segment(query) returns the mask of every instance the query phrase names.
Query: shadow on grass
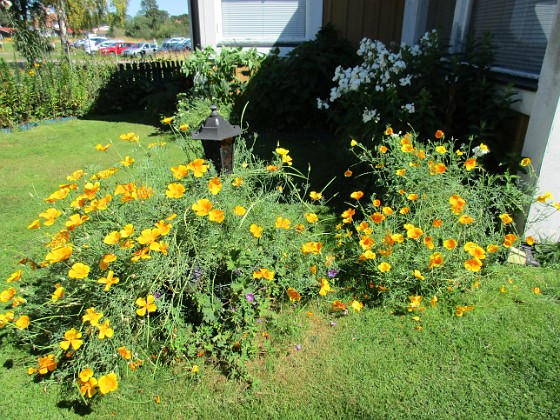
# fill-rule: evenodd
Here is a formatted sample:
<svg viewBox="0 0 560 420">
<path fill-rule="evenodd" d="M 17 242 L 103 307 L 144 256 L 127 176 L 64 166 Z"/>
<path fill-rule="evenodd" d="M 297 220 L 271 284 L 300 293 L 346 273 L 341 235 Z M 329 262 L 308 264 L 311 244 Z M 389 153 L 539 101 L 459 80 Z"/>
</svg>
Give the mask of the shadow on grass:
<svg viewBox="0 0 560 420">
<path fill-rule="evenodd" d="M 93 412 L 92 408 L 88 405 L 85 404 L 79 400 L 62 400 L 56 404 L 57 409 L 58 408 L 67 410 L 81 416 L 86 416 L 92 414 Z"/>
</svg>

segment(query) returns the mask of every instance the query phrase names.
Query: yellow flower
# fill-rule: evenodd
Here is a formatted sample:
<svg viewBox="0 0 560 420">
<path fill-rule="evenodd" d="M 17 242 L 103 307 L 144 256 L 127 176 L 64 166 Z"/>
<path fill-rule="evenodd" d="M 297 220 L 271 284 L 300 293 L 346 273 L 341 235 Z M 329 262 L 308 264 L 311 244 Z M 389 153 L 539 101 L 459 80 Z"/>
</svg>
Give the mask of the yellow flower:
<svg viewBox="0 0 560 420">
<path fill-rule="evenodd" d="M 190 207 L 194 211 L 197 216 L 201 216 L 202 217 L 208 215 L 213 206 L 211 202 L 207 199 L 200 199 Z"/>
<path fill-rule="evenodd" d="M 234 212 L 237 216 L 242 216 L 246 213 L 246 209 L 242 206 L 238 206 L 240 205 L 236 206 L 235 207 L 233 210 Z"/>
<path fill-rule="evenodd" d="M 390 127 L 388 127 L 385 131 L 385 135 L 389 136 L 393 134 L 393 129 Z"/>
<path fill-rule="evenodd" d="M 53 193 L 48 197 L 44 199 L 44 201 L 52 203 L 57 201 L 62 200 L 67 196 L 71 188 L 63 187 Z"/>
<path fill-rule="evenodd" d="M 148 228 L 143 230 L 142 229 L 141 236 L 137 237 L 136 241 L 142 245 L 149 245 L 156 241 L 159 237 L 160 236 L 160 232 L 157 228 L 153 228 L 153 229 Z"/>
<path fill-rule="evenodd" d="M 465 269 L 472 272 L 479 272 L 482 266 L 482 261 L 476 257 L 472 259 L 468 259 L 464 264 Z"/>
<path fill-rule="evenodd" d="M 112 245 L 117 244 L 121 238 L 121 233 L 117 231 L 114 231 L 105 236 L 105 237 L 103 241 L 105 244 Z"/>
<path fill-rule="evenodd" d="M 322 197 L 322 193 L 314 191 L 311 191 L 309 195 L 310 197 L 313 201 L 317 201 L 321 199 Z"/>
<path fill-rule="evenodd" d="M 538 295 L 541 294 L 541 289 L 538 287 L 534 287 L 531 289 L 533 292 L 533 293 Z"/>
<path fill-rule="evenodd" d="M 75 350 L 79 349 L 83 343 L 83 339 L 81 341 L 82 333 L 73 328 L 67 331 L 66 331 L 64 335 L 65 341 L 60 342 L 60 347 L 64 350 L 68 350 L 70 346 Z"/>
<path fill-rule="evenodd" d="M 464 165 L 467 171 L 473 170 L 477 165 L 476 160 L 475 158 L 470 158 L 466 161 L 465 161 Z"/>
<path fill-rule="evenodd" d="M 538 196 L 536 200 L 538 200 L 536 201 L 542 203 L 546 202 L 547 199 L 553 200 L 553 197 L 551 193 L 547 191 L 542 195 Z"/>
<path fill-rule="evenodd" d="M 186 189 L 185 189 L 184 185 L 183 185 L 179 183 L 172 183 L 167 186 L 167 189 L 165 193 L 167 197 L 172 198 L 181 198 L 183 195 Z"/>
<path fill-rule="evenodd" d="M 440 154 L 444 154 L 448 151 L 447 150 L 445 147 L 440 145 L 435 148 L 435 151 Z"/>
<path fill-rule="evenodd" d="M 194 176 L 194 177 L 198 178 L 203 176 L 204 173 L 208 170 L 209 166 L 210 165 L 204 164 L 204 159 L 195 159 L 195 160 L 188 164 L 187 166 L 188 170 L 192 171 Z"/>
<path fill-rule="evenodd" d="M 294 289 L 290 287 L 287 289 L 287 293 L 290 300 L 292 302 L 300 301 L 301 300 L 301 296 L 299 292 L 298 292 Z"/>
<path fill-rule="evenodd" d="M 449 240 L 445 240 L 443 243 L 444 248 L 449 249 L 447 250 L 452 250 L 457 246 L 457 242 L 453 239 L 447 239 Z"/>
<path fill-rule="evenodd" d="M 82 322 L 89 322 L 93 326 L 97 326 L 99 321 L 103 316 L 103 313 L 99 312 L 95 312 L 95 311 L 94 307 L 91 307 L 86 310 L 86 314 L 82 316 Z"/>
<path fill-rule="evenodd" d="M 94 373 L 92 369 L 88 368 L 86 368 L 79 372 L 79 380 L 85 382 L 86 382 L 93 377 Z"/>
<path fill-rule="evenodd" d="M 57 365 L 57 363 L 55 360 L 55 355 L 53 354 L 48 354 L 47 356 L 41 357 L 38 358 L 39 367 L 38 372 L 43 375 L 56 369 Z"/>
<path fill-rule="evenodd" d="M 458 220 L 461 224 L 466 225 L 471 224 L 474 220 L 473 218 L 467 215 L 461 215 Z"/>
<path fill-rule="evenodd" d="M 512 222 L 513 221 L 512 217 L 508 214 L 501 214 L 499 217 L 504 225 L 506 225 Z"/>
<path fill-rule="evenodd" d="M 118 382 L 116 374 L 112 372 L 107 375 L 99 378 L 98 383 L 99 391 L 103 394 L 107 394 L 107 393 L 116 391 L 118 387 Z"/>
<path fill-rule="evenodd" d="M 119 162 L 124 166 L 127 167 L 131 165 L 135 162 L 135 159 L 129 156 L 127 156 L 124 158 L 125 159 Z"/>
<path fill-rule="evenodd" d="M 289 151 L 288 149 L 280 148 L 282 147 L 278 147 L 275 149 L 276 153 L 277 153 L 282 156 L 288 155 Z"/>
<path fill-rule="evenodd" d="M 21 279 L 22 273 L 24 271 L 20 270 L 17 270 L 10 275 L 6 281 L 8 283 L 9 283 L 22 280 Z"/>
<path fill-rule="evenodd" d="M 531 159 L 529 158 L 523 158 L 521 161 L 520 165 L 524 167 L 530 165 L 531 163 Z"/>
<path fill-rule="evenodd" d="M 219 223 L 223 222 L 223 221 L 225 217 L 224 212 L 225 211 L 216 209 L 213 209 L 208 212 L 209 221 L 211 221 Z"/>
<path fill-rule="evenodd" d="M 308 242 L 302 245 L 302 253 L 307 254 L 311 253 L 315 255 L 319 254 L 321 252 L 322 244 L 321 242 Z"/>
<path fill-rule="evenodd" d="M 46 219 L 43 223 L 45 226 L 49 226 L 54 224 L 55 220 L 62 214 L 61 211 L 60 211 L 55 208 L 50 208 L 39 214 L 39 217 Z"/>
<path fill-rule="evenodd" d="M 424 309 L 420 307 L 421 302 L 423 298 L 421 295 L 411 295 L 413 296 L 409 296 L 410 302 L 408 306 L 408 310 L 409 312 L 414 311 L 420 309 Z"/>
<path fill-rule="evenodd" d="M 101 144 L 97 144 L 95 148 L 96 148 L 96 150 L 104 152 L 112 145 L 110 144 L 103 145 Z"/>
<path fill-rule="evenodd" d="M 88 398 L 92 398 L 96 393 L 97 391 L 96 386 L 97 388 L 97 379 L 93 377 L 91 377 L 86 380 L 84 380 L 80 379 L 78 383 L 79 385 L 80 392 L 83 396 L 87 395 Z"/>
<path fill-rule="evenodd" d="M 174 117 L 165 117 L 167 118 L 163 118 L 162 123 L 168 125 L 170 125 L 174 119 Z"/>
<path fill-rule="evenodd" d="M 278 229 L 289 229 L 291 223 L 289 219 L 285 218 L 285 219 L 280 216 L 276 219 L 275 223 L 275 227 Z"/>
<path fill-rule="evenodd" d="M 321 284 L 320 288 L 319 295 L 324 296 L 326 296 L 327 293 L 332 291 L 332 290 L 328 281 L 326 278 L 322 278 L 321 280 Z"/>
<path fill-rule="evenodd" d="M 486 250 L 490 253 L 494 253 L 498 251 L 499 249 L 499 245 L 492 244 L 488 244 Z"/>
<path fill-rule="evenodd" d="M 350 146 L 353 147 L 354 147 L 359 144 L 355 139 L 351 139 Z"/>
<path fill-rule="evenodd" d="M 188 175 L 188 170 L 187 166 L 183 165 L 179 165 L 176 167 L 172 167 L 171 170 L 174 177 L 175 178 L 180 180 Z"/>
<path fill-rule="evenodd" d="M 87 277 L 91 268 L 87 265 L 82 263 L 74 263 L 68 273 L 68 277 L 78 279 L 82 279 Z"/>
<path fill-rule="evenodd" d="M 407 199 L 411 201 L 414 201 L 418 199 L 418 194 L 413 193 L 409 193 L 411 194 L 408 194 Z"/>
<path fill-rule="evenodd" d="M 406 143 L 401 146 L 401 151 L 405 153 L 409 153 L 413 151 L 413 146 L 411 144 L 407 143 Z"/>
<path fill-rule="evenodd" d="M 217 195 L 221 189 L 223 185 L 218 177 L 215 177 L 208 182 L 208 187 L 212 195 Z"/>
<path fill-rule="evenodd" d="M 350 197 L 356 200 L 358 200 L 363 197 L 364 193 L 361 191 L 356 191 L 351 193 Z"/>
<path fill-rule="evenodd" d="M 188 124 L 182 124 L 179 126 L 179 130 L 184 132 L 188 130 L 189 127 Z"/>
<path fill-rule="evenodd" d="M 386 146 L 382 145 L 383 146 L 379 146 L 379 149 L 380 153 L 384 154 L 387 153 L 388 149 Z"/>
<path fill-rule="evenodd" d="M 260 279 L 262 278 L 271 281 L 275 278 L 274 277 L 275 272 L 267 269 L 268 268 L 260 268 L 259 271 L 255 271 L 253 274 L 253 278 L 256 279 Z"/>
<path fill-rule="evenodd" d="M 27 229 L 31 230 L 40 228 L 40 221 L 39 219 L 35 219 L 31 224 L 27 226 Z"/>
<path fill-rule="evenodd" d="M 383 262 L 378 265 L 379 272 L 386 273 L 390 271 L 392 267 L 391 266 L 391 265 L 386 262 Z"/>
<path fill-rule="evenodd" d="M 318 220 L 318 216 L 314 213 L 305 213 L 305 215 L 304 215 L 306 219 L 309 223 L 316 223 Z"/>
<path fill-rule="evenodd" d="M 419 227 L 415 227 L 414 225 L 410 224 L 405 224 L 404 227 L 407 231 L 407 237 L 411 239 L 416 239 L 420 238 L 423 234 L 423 230 Z"/>
<path fill-rule="evenodd" d="M 160 232 L 158 233 L 163 236 L 168 234 L 170 231 L 173 225 L 171 223 L 167 223 L 163 220 L 161 220 L 155 223 L 155 225 L 156 229 Z"/>
<path fill-rule="evenodd" d="M 25 329 L 29 326 L 30 322 L 30 318 L 28 316 L 24 315 L 22 316 L 21 316 L 16 320 L 15 325 L 18 329 Z"/>
<path fill-rule="evenodd" d="M 197 374 L 195 373 L 199 373 L 199 366 L 195 364 L 195 365 L 192 366 L 191 371 L 191 372 Z"/>
<path fill-rule="evenodd" d="M 364 305 L 363 304 L 363 303 L 356 300 L 352 300 L 354 301 L 351 304 L 351 306 L 355 312 L 360 312 Z"/>
<path fill-rule="evenodd" d="M 126 360 L 130 360 L 132 356 L 132 352 L 124 346 L 122 346 L 117 349 L 120 356 L 124 358 Z"/>
<path fill-rule="evenodd" d="M 421 273 L 419 270 L 414 270 L 413 272 L 414 276 L 420 280 L 425 280 L 425 278 Z"/>
<path fill-rule="evenodd" d="M 72 254 L 72 245 L 61 245 L 54 248 L 46 255 L 45 260 L 50 264 L 62 261 L 68 259 Z"/>
<path fill-rule="evenodd" d="M 126 141 L 134 142 L 138 142 L 139 141 L 139 137 L 134 133 L 132 132 L 131 132 L 124 134 L 120 135 L 120 139 Z"/>
<path fill-rule="evenodd" d="M 97 283 L 101 284 L 105 284 L 104 291 L 109 291 L 112 285 L 116 284 L 120 281 L 118 277 L 114 277 L 114 273 L 111 269 L 106 276 L 108 277 L 102 277 L 98 279 Z"/>
<path fill-rule="evenodd" d="M 146 298 L 140 297 L 135 302 L 138 307 L 139 305 L 139 307 L 136 311 L 137 314 L 142 317 L 146 315 L 146 313 L 151 313 L 156 311 L 157 307 L 155 303 L 155 297 L 152 295 L 148 295 Z"/>
<path fill-rule="evenodd" d="M 429 268 L 432 269 L 433 267 L 437 267 L 442 265 L 443 263 L 443 256 L 440 252 L 436 252 L 432 254 L 429 259 Z"/>
<path fill-rule="evenodd" d="M 236 177 L 232 183 L 232 185 L 236 187 L 239 187 L 244 184 L 242 183 L 244 182 L 243 178 L 239 177 Z"/>
<path fill-rule="evenodd" d="M 533 246 L 535 242 L 533 237 L 532 236 L 528 236 L 525 238 L 525 242 L 530 246 Z"/>
<path fill-rule="evenodd" d="M 58 284 L 54 286 L 56 287 L 51 297 L 51 300 L 53 303 L 59 300 L 63 297 L 66 289 L 59 284 Z"/>
<path fill-rule="evenodd" d="M 262 232 L 263 228 L 262 227 L 255 224 L 251 224 L 249 229 L 251 234 L 256 238 L 260 238 L 262 236 Z"/>
<path fill-rule="evenodd" d="M 110 320 L 107 319 L 103 324 L 99 324 L 97 325 L 98 331 L 98 337 L 99 339 L 110 338 L 113 336 L 114 332 L 112 328 L 110 328 Z"/>
</svg>

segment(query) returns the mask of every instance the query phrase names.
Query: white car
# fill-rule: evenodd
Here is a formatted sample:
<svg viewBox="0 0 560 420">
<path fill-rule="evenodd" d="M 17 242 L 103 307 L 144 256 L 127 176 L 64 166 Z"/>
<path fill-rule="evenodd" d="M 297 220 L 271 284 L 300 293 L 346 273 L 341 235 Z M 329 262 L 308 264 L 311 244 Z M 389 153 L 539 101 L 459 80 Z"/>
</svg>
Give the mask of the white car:
<svg viewBox="0 0 560 420">
<path fill-rule="evenodd" d="M 134 57 L 138 56 L 142 57 L 153 54 L 159 50 L 157 44 L 150 43 L 144 42 L 134 44 L 130 47 L 124 50 L 122 53 L 123 56 L 127 56 Z"/>
<path fill-rule="evenodd" d="M 83 46 L 85 52 L 89 54 L 96 52 L 99 47 L 98 45 L 103 42 L 109 40 L 105 37 L 92 37 L 87 39 Z"/>
</svg>

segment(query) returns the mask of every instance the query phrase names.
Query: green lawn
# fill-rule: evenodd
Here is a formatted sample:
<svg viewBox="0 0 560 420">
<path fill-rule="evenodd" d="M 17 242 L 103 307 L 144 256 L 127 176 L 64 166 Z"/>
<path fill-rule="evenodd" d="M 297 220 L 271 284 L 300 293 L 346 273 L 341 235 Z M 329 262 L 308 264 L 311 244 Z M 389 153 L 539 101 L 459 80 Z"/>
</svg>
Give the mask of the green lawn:
<svg viewBox="0 0 560 420">
<path fill-rule="evenodd" d="M 248 366 L 250 381 L 229 380 L 202 359 L 198 376 L 181 364 L 155 370 L 148 364 L 120 378 L 118 391 L 99 400 L 89 407 L 82 404 L 74 389 L 68 396 L 57 383 L 32 381 L 25 370 L 36 362 L 34 356 L 12 346 L 6 335 L 0 334 L 0 418 L 13 419 L 25 417 L 46 419 L 75 418 L 86 414 L 90 418 L 137 418 L 145 416 L 167 418 L 472 418 L 560 418 L 560 280 L 558 270 L 505 266 L 498 267 L 480 281 L 480 287 L 471 291 L 469 298 L 476 308 L 462 317 L 454 316 L 454 309 L 440 305 L 421 312 L 419 321 L 412 319 L 413 314 L 393 315 L 385 308 L 364 308 L 361 312 L 337 317 L 328 312 L 329 303 L 318 300 L 303 306 L 286 306 L 275 321 L 266 326 L 271 340 L 263 339 L 261 355 Z M 31 130 L 11 133 L 0 133 L 0 222 L 2 237 L 0 252 L 0 276 L 6 277 L 17 268 L 14 262 L 28 251 L 35 233 L 27 230 L 27 226 L 47 204 L 42 200 L 57 188 L 74 169 L 83 168 L 91 172 L 108 167 L 126 155 L 133 146 L 117 139 L 120 134 L 132 131 L 138 134 L 144 145 L 161 139 L 157 130 L 126 115 L 127 121 L 78 120 L 40 126 Z M 169 142 L 169 164 L 181 163 L 182 156 L 177 147 Z M 304 162 L 303 147 L 292 152 L 294 160 Z M 96 150 L 94 145 L 110 143 L 114 144 L 104 153 Z M 533 293 L 534 287 L 540 287 L 541 294 Z M 273 144 L 259 146 L 269 150 Z"/>
</svg>

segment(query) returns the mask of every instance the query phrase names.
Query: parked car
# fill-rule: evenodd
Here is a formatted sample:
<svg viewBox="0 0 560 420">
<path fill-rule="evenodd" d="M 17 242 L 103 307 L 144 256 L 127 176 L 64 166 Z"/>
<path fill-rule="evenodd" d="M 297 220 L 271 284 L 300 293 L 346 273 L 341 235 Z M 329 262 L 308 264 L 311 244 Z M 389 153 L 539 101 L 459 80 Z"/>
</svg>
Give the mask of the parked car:
<svg viewBox="0 0 560 420">
<path fill-rule="evenodd" d="M 175 38 L 171 38 L 164 41 L 159 49 L 164 51 L 171 50 L 179 43 L 189 39 L 188 38 L 182 37 L 173 37 Z"/>
<path fill-rule="evenodd" d="M 156 44 L 144 42 L 145 43 L 140 43 L 134 44 L 122 52 L 123 56 L 133 57 L 149 55 L 156 53 L 158 51 L 158 47 Z"/>
<path fill-rule="evenodd" d="M 125 50 L 133 45 L 133 43 L 120 41 L 116 41 L 114 45 L 107 46 L 98 48 L 98 52 L 102 55 L 121 55 L 123 52 Z"/>
<path fill-rule="evenodd" d="M 87 39 L 83 46 L 85 52 L 89 54 L 96 52 L 99 47 L 99 44 L 103 42 L 109 40 L 105 37 L 92 37 Z"/>
<path fill-rule="evenodd" d="M 73 43 L 73 47 L 76 48 L 83 48 L 84 45 L 87 41 L 87 39 L 79 39 Z"/>
<path fill-rule="evenodd" d="M 181 51 L 192 50 L 192 43 L 190 39 L 185 39 L 183 40 L 175 43 L 170 47 L 169 51 L 173 51 L 177 52 Z"/>
</svg>

